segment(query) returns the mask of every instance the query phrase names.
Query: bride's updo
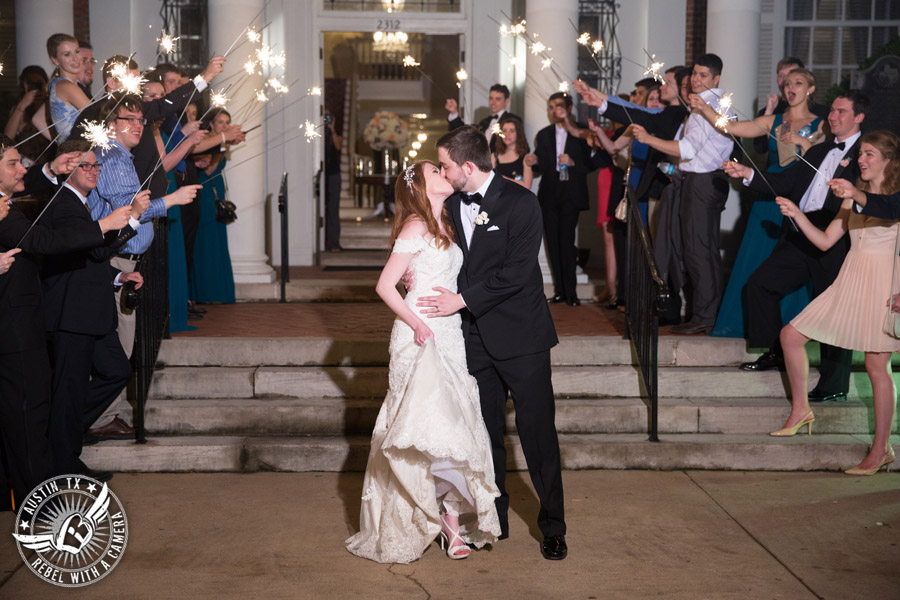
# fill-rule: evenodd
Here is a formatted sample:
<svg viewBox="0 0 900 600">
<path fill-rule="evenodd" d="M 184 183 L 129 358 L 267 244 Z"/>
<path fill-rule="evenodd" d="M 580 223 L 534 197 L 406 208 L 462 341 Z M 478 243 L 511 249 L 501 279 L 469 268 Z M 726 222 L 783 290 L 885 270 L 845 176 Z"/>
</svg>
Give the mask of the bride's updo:
<svg viewBox="0 0 900 600">
<path fill-rule="evenodd" d="M 406 223 L 415 219 L 423 221 L 426 225 L 428 231 L 435 240 L 438 248 L 445 249 L 449 248 L 453 242 L 454 231 L 446 204 L 442 207 L 441 218 L 443 229 L 447 234 L 441 233 L 441 228 L 433 215 L 431 205 L 426 193 L 426 184 L 424 174 L 424 168 L 429 167 L 439 168 L 435 164 L 429 161 L 421 161 L 409 167 L 398 176 L 395 185 L 395 216 L 389 245 L 393 245 Z"/>
</svg>

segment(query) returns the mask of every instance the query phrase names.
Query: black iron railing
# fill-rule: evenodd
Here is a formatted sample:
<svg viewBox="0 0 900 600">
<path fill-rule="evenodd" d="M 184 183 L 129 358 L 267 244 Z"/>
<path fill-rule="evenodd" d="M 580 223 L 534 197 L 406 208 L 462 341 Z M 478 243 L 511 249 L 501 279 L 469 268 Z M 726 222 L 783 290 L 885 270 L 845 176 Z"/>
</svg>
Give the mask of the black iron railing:
<svg viewBox="0 0 900 600">
<path fill-rule="evenodd" d="M 668 298 L 668 288 L 659 276 L 651 248 L 648 234 L 643 224 L 633 188 L 627 184 L 626 197 L 628 202 L 626 280 L 627 291 L 626 314 L 626 338 L 631 340 L 638 360 L 641 376 L 650 402 L 649 441 L 658 441 L 658 336 L 659 314 Z"/>
<path fill-rule="evenodd" d="M 136 311 L 136 334 L 132 360 L 134 376 L 128 392 L 129 402 L 136 407 L 134 421 L 137 443 L 145 443 L 145 405 L 162 339 L 169 337 L 169 292 L 168 235 L 167 218 L 157 219 L 154 226 L 155 236 L 150 248 L 140 259 L 139 270 L 144 280 L 144 284 L 139 291 L 139 305 Z"/>
</svg>

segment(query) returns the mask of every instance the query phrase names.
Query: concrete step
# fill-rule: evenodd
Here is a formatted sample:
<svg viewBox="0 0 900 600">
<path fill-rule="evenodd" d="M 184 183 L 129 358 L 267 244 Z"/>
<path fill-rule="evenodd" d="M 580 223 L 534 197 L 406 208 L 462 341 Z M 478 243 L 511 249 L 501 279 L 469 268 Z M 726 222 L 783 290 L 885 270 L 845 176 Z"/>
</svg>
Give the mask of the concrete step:
<svg viewBox="0 0 900 600">
<path fill-rule="evenodd" d="M 871 436 L 829 434 L 776 439 L 760 435 L 682 434 L 663 435 L 660 442 L 649 442 L 645 434 L 564 434 L 559 437 L 563 469 L 640 469 L 663 470 L 691 469 L 732 470 L 842 470 L 856 465 L 864 456 L 871 441 Z M 266 437 L 220 436 L 179 436 L 175 437 L 151 437 L 144 446 L 125 441 L 102 443 L 84 448 L 82 459 L 93 468 L 119 472 L 270 471 L 364 471 L 369 449 L 369 438 L 365 436 L 343 437 L 337 436 Z M 524 470 L 526 466 L 517 437 L 508 436 L 508 465 L 511 470 Z M 893 436 L 892 444 L 900 444 L 900 438 Z"/>
<path fill-rule="evenodd" d="M 389 360 L 388 340 L 334 340 L 330 338 L 176 338 L 163 341 L 157 363 L 163 366 L 339 366 L 366 366 L 387 365 Z M 703 338 L 684 336 L 661 336 L 659 340 L 658 361 L 660 366 L 709 367 L 737 366 L 741 363 L 754 360 L 758 355 L 747 352 L 744 340 L 732 338 Z M 553 366 L 604 365 L 632 365 L 634 357 L 630 341 L 610 336 L 564 336 L 551 352 Z M 819 364 L 819 348 L 817 343 L 809 343 L 810 363 L 815 366 Z M 865 358 L 861 353 L 854 353 L 854 364 L 861 369 Z M 895 364 L 900 364 L 900 353 L 894 356 Z"/>
<path fill-rule="evenodd" d="M 379 250 L 365 250 L 367 249 L 354 250 L 348 249 L 342 252 L 333 253 L 329 252 L 320 254 L 320 265 L 325 266 L 341 267 L 350 266 L 383 267 L 389 256 L 389 250 L 386 248 Z"/>
<path fill-rule="evenodd" d="M 382 399 L 273 399 L 159 399 L 149 402 L 146 411 L 146 428 L 150 435 L 366 435 L 372 432 Z M 659 427 L 660 433 L 678 433 L 765 434 L 781 427 L 790 410 L 786 400 L 751 398 L 728 399 L 708 398 L 667 398 L 660 401 Z M 561 433 L 641 433 L 649 430 L 649 408 L 645 401 L 638 398 L 576 398 L 556 400 L 556 428 Z M 819 433 L 863 434 L 872 432 L 873 422 L 869 404 L 859 401 L 849 401 L 842 403 L 828 403 L 814 407 L 816 418 L 814 430 Z M 516 431 L 514 410 L 511 401 L 507 410 L 507 430 Z"/>
<path fill-rule="evenodd" d="M 149 398 L 262 398 L 276 396 L 306 398 L 381 398 L 387 388 L 387 367 L 287 367 L 265 367 L 167 367 L 156 371 L 149 392 Z M 659 392 L 661 397 L 703 398 L 712 395 L 722 398 L 787 398 L 787 376 L 777 371 L 758 373 L 745 372 L 731 367 L 665 367 L 658 370 Z M 641 397 L 644 393 L 635 366 L 604 366 L 594 367 L 558 366 L 553 368 L 553 384 L 556 397 Z M 871 384 L 866 372 L 853 372 L 850 381 L 850 398 L 872 398 Z M 818 373 L 813 371 L 810 376 L 810 388 L 818 382 Z M 900 374 L 895 374 L 895 382 L 900 383 Z"/>
</svg>

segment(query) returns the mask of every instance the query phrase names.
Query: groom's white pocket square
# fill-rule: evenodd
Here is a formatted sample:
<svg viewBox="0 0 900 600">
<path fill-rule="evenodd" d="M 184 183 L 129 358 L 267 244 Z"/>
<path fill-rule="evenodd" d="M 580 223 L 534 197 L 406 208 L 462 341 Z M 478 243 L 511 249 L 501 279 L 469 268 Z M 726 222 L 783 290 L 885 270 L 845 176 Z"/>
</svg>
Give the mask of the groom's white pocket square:
<svg viewBox="0 0 900 600">
<path fill-rule="evenodd" d="M 490 226 L 487 230 L 488 232 L 495 231 L 499 231 L 499 227 L 495 225 L 494 226 Z"/>
</svg>

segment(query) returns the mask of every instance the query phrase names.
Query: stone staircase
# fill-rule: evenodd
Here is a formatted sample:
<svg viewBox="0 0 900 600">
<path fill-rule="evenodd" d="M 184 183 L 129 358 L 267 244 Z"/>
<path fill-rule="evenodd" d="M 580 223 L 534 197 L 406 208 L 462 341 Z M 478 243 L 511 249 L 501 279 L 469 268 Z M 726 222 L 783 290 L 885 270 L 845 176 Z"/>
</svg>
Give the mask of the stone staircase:
<svg viewBox="0 0 900 600">
<path fill-rule="evenodd" d="M 123 471 L 357 471 L 365 468 L 370 433 L 387 386 L 388 341 L 334 340 L 323 338 L 180 338 L 164 341 L 145 413 L 149 443 L 108 442 L 85 448 L 83 457 L 92 467 Z M 814 436 L 773 439 L 765 434 L 781 426 L 787 414 L 786 378 L 779 372 L 744 373 L 734 366 L 753 357 L 745 353 L 743 340 L 662 336 L 659 349 L 660 443 L 647 442 L 649 412 L 632 359 L 631 343 L 612 336 L 591 337 L 564 337 L 552 353 L 554 387 L 563 464 L 565 469 L 725 469 L 748 470 L 839 470 L 859 463 L 872 437 L 871 388 L 864 369 L 853 372 L 849 401 L 815 406 Z M 510 469 L 526 468 L 515 432 L 514 409 L 508 405 Z M 817 352 L 811 351 L 811 362 L 817 363 Z"/>
</svg>

